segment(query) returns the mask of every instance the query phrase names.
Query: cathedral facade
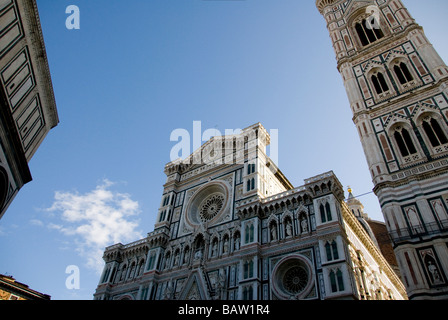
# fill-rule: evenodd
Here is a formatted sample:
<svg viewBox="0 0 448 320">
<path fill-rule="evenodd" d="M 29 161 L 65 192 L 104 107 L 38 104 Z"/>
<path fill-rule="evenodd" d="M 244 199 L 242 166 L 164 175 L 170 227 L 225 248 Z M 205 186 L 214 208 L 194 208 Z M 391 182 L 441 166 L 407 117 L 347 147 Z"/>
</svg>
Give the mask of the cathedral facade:
<svg viewBox="0 0 448 320">
<path fill-rule="evenodd" d="M 352 197 L 346 204 L 343 187 L 332 171 L 305 180 L 302 186 L 294 187 L 265 153 L 271 137 L 259 122 L 232 136 L 214 137 L 184 161 L 171 162 L 164 167 L 167 177 L 154 230 L 143 239 L 126 245 L 116 244 L 106 248 L 104 255 L 105 267 L 94 296 L 98 300 L 291 300 L 356 299 L 400 300 L 407 299 L 406 288 L 383 254 L 369 227 L 364 225 L 359 215 L 360 202 Z"/>
<path fill-rule="evenodd" d="M 423 31 L 400 0 L 317 0 L 316 5 L 326 22 L 336 55 L 337 67 L 342 76 L 353 114 L 353 120 L 358 130 L 374 185 L 393 244 L 400 271 L 410 299 L 448 299 L 448 111 L 448 68 L 431 44 Z"/>
</svg>

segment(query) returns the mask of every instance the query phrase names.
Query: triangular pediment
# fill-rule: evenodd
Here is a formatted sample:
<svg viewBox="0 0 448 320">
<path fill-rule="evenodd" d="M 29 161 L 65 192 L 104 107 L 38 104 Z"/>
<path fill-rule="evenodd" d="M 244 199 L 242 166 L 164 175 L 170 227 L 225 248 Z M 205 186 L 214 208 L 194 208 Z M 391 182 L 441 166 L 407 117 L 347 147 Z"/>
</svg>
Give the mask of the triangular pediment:
<svg viewBox="0 0 448 320">
<path fill-rule="evenodd" d="M 192 272 L 185 285 L 180 295 L 179 300 L 208 300 L 208 296 L 205 282 L 200 272 L 197 270 Z"/>
</svg>

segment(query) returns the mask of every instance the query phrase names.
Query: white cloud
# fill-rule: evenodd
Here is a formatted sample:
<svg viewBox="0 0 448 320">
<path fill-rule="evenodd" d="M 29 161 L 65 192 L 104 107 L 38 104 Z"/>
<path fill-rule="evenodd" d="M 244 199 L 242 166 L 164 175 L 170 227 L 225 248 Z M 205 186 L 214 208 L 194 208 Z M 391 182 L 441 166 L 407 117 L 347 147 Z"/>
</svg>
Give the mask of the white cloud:
<svg viewBox="0 0 448 320">
<path fill-rule="evenodd" d="M 87 260 L 87 266 L 101 273 L 104 263 L 102 259 L 103 252 L 105 247 L 117 243 L 125 243 L 134 241 L 142 238 L 141 232 L 137 231 L 138 223 L 134 218 L 139 215 L 140 211 L 138 202 L 132 200 L 129 195 L 109 190 L 113 183 L 107 180 L 105 180 L 93 190 L 85 194 L 80 194 L 77 192 L 56 192 L 54 204 L 46 210 L 51 213 L 59 213 L 60 219 L 59 223 L 52 223 L 48 224 L 49 228 L 56 230 L 69 237 L 73 237 L 77 252 Z"/>
<path fill-rule="evenodd" d="M 33 219 L 29 221 L 31 225 L 40 226 L 44 226 L 44 224 L 41 220 L 35 219 Z"/>
</svg>

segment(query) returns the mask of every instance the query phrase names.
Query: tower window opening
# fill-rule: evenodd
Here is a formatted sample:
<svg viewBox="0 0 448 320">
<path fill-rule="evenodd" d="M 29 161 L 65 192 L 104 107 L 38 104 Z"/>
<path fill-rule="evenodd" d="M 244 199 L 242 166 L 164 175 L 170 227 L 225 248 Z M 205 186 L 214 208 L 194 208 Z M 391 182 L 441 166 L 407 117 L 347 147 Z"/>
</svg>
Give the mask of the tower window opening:
<svg viewBox="0 0 448 320">
<path fill-rule="evenodd" d="M 403 63 L 398 64 L 394 66 L 394 71 L 397 76 L 399 80 L 399 81 L 402 85 L 414 80 L 414 79 L 409 70 L 406 64 L 402 62 Z"/>
<path fill-rule="evenodd" d="M 360 22 L 356 23 L 355 28 L 361 42 L 363 46 L 366 46 L 384 37 L 384 33 L 382 32 L 381 28 L 378 27 L 379 23 L 374 18 L 373 23 L 364 19 Z"/>
<path fill-rule="evenodd" d="M 372 75 L 371 79 L 374 86 L 375 90 L 377 93 L 377 94 L 381 94 L 388 91 L 389 89 L 385 78 L 383 74 L 379 72 L 379 73 Z"/>
<path fill-rule="evenodd" d="M 394 137 L 396 141 L 400 151 L 401 155 L 404 157 L 417 153 L 417 151 L 415 147 L 411 137 L 409 133 L 406 129 L 398 126 L 394 134 Z"/>
<path fill-rule="evenodd" d="M 435 147 L 448 143 L 448 140 L 440 125 L 436 119 L 430 117 L 426 117 L 428 118 L 425 118 L 422 125 L 425 132 L 430 141 L 432 146 Z"/>
</svg>

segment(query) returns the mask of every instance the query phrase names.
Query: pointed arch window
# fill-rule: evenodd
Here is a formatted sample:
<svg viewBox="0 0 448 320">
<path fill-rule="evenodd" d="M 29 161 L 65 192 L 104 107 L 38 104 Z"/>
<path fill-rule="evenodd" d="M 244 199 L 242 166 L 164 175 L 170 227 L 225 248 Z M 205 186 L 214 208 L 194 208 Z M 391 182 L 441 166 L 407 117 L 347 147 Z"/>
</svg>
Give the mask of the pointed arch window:
<svg viewBox="0 0 448 320">
<path fill-rule="evenodd" d="M 251 260 L 245 261 L 244 264 L 243 268 L 244 270 L 244 279 L 248 279 L 253 277 L 254 275 L 254 269 L 253 271 L 254 263 L 252 259 Z"/>
<path fill-rule="evenodd" d="M 400 63 L 395 65 L 393 69 L 400 83 L 403 85 L 414 80 L 414 79 L 407 66 L 404 62 L 402 62 Z"/>
<path fill-rule="evenodd" d="M 334 292 L 343 291 L 345 290 L 342 271 L 339 269 L 335 272 L 333 269 L 330 273 L 330 276 L 331 290 L 334 294 Z"/>
<path fill-rule="evenodd" d="M 330 204 L 327 202 L 325 206 L 327 218 L 327 221 L 332 221 L 332 215 L 330 207 Z"/>
<path fill-rule="evenodd" d="M 433 147 L 437 147 L 441 145 L 446 144 L 448 143 L 448 139 L 445 133 L 440 125 L 437 120 L 431 117 L 427 117 L 422 121 L 422 126 L 432 146 Z"/>
<path fill-rule="evenodd" d="M 325 209 L 322 203 L 320 206 L 320 209 L 321 221 L 322 223 L 326 222 L 326 218 Z"/>
<path fill-rule="evenodd" d="M 384 33 L 379 26 L 378 20 L 377 22 L 374 18 L 372 22 L 365 19 L 363 19 L 362 22 L 359 22 L 355 24 L 355 29 L 361 42 L 363 46 L 366 46 L 384 37 Z"/>
<path fill-rule="evenodd" d="M 406 157 L 413 154 L 417 153 L 417 151 L 410 135 L 407 129 L 404 128 L 400 126 L 395 129 L 394 136 L 402 157 Z"/>
<path fill-rule="evenodd" d="M 371 76 L 372 83 L 373 83 L 375 90 L 377 94 L 381 94 L 386 92 L 389 91 L 389 87 L 387 83 L 386 79 L 383 74 L 384 73 L 379 72 Z"/>
<path fill-rule="evenodd" d="M 334 240 L 330 243 L 331 242 L 327 242 L 325 246 L 327 258 L 327 261 L 330 261 L 339 259 L 339 255 L 337 245 L 337 244 Z"/>
<path fill-rule="evenodd" d="M 246 225 L 245 230 L 245 242 L 246 244 L 254 242 L 254 227 L 253 223 L 249 223 L 251 224 Z"/>
<path fill-rule="evenodd" d="M 320 210 L 321 222 L 323 223 L 327 222 L 332 221 L 332 216 L 330 204 L 327 201 L 325 205 L 321 204 L 319 210 Z"/>
</svg>

